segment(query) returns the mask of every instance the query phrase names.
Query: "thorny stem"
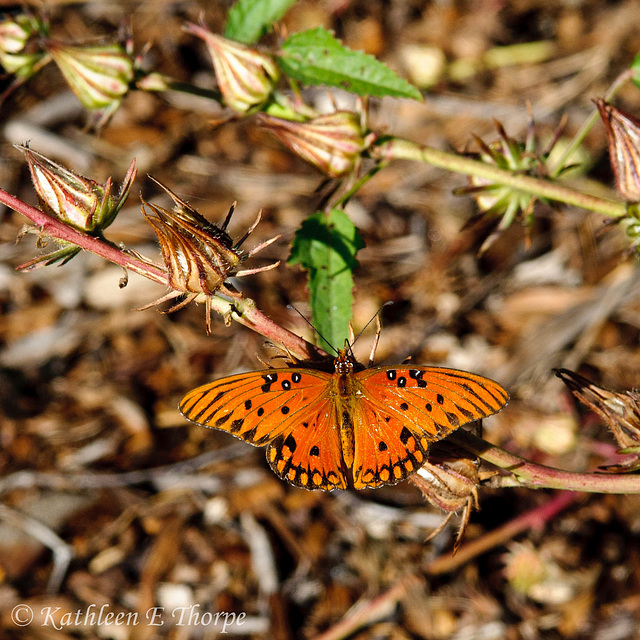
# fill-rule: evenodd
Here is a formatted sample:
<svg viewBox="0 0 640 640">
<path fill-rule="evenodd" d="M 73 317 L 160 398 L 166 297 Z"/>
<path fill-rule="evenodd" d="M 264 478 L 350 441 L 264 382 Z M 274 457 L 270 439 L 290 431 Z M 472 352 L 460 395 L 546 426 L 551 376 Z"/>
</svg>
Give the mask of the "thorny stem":
<svg viewBox="0 0 640 640">
<path fill-rule="evenodd" d="M 97 237 L 88 235 L 67 225 L 61 221 L 21 201 L 0 188 L 0 202 L 25 216 L 41 229 L 42 233 L 49 237 L 72 243 L 87 251 L 94 253 L 112 262 L 154 281 L 169 287 L 168 275 L 160 265 L 144 260 Z M 211 296 L 211 308 L 224 317 L 230 317 L 235 321 L 259 333 L 278 345 L 284 345 L 291 354 L 300 360 L 316 359 L 325 353 L 274 322 L 260 311 L 253 300 L 241 297 L 228 300 L 218 296 Z"/>
<path fill-rule="evenodd" d="M 165 270 L 158 265 L 146 262 L 99 238 L 88 235 L 25 203 L 0 188 L 0 202 L 25 216 L 41 229 L 43 235 L 75 244 L 83 249 L 94 253 L 125 268 L 140 274 L 158 283 L 168 285 L 168 279 Z"/>
<path fill-rule="evenodd" d="M 406 159 L 424 162 L 450 171 L 483 178 L 539 197 L 576 206 L 614 218 L 626 216 L 626 207 L 625 203 L 608 200 L 580 192 L 566 186 L 550 181 L 511 172 L 483 162 L 452 153 L 443 151 L 399 138 L 389 137 L 382 139 L 368 150 L 370 155 L 382 161 L 389 161 L 393 159 Z"/>
<path fill-rule="evenodd" d="M 493 465 L 510 472 L 510 476 L 497 476 L 484 485 L 491 487 L 525 487 L 533 489 L 547 488 L 597 493 L 620 494 L 640 494 L 640 475 L 632 474 L 584 473 L 565 471 L 537 464 L 491 444 L 464 430 L 458 430 L 449 436 L 449 440 L 454 444 L 467 450 Z"/>
</svg>

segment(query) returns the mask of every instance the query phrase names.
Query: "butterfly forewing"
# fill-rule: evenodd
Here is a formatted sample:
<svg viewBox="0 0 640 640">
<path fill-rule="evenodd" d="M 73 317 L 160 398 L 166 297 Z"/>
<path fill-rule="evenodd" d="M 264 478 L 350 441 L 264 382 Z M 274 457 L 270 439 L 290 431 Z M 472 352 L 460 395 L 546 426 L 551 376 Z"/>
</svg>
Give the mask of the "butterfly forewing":
<svg viewBox="0 0 640 640">
<path fill-rule="evenodd" d="M 496 382 L 478 375 L 447 368 L 414 366 L 410 367 L 383 367 L 368 369 L 356 374 L 362 384 L 366 398 L 375 401 L 383 407 L 388 407 L 398 419 L 423 430 L 428 440 L 438 441 L 463 424 L 486 417 L 499 411 L 508 401 L 508 393 Z"/>
<path fill-rule="evenodd" d="M 256 446 L 263 446 L 282 434 L 302 423 L 301 415 L 307 413 L 310 407 L 326 394 L 330 374 L 320 371 L 293 368 L 289 369 L 274 369 L 235 375 L 204 385 L 189 392 L 182 400 L 179 406 L 181 413 L 188 419 L 203 426 L 220 429 Z"/>
</svg>

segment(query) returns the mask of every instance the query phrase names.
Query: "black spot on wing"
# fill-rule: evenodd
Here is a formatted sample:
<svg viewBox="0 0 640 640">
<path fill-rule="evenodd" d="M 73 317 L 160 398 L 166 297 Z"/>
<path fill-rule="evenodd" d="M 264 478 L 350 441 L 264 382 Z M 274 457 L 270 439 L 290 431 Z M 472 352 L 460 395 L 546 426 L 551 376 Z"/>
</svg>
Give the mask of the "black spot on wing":
<svg viewBox="0 0 640 640">
<path fill-rule="evenodd" d="M 408 441 L 412 436 L 412 433 L 406 428 L 408 427 L 403 427 L 403 428 L 400 434 L 400 439 L 403 445 L 406 445 Z"/>
<path fill-rule="evenodd" d="M 261 387 L 262 392 L 265 393 L 269 392 L 271 390 L 271 386 L 277 381 L 278 377 L 278 373 L 268 373 L 261 376 L 265 382 Z"/>
<path fill-rule="evenodd" d="M 292 453 L 294 453 L 297 447 L 297 443 L 294 437 L 293 437 L 290 433 L 284 441 L 283 446 L 287 447 L 290 451 Z"/>
</svg>

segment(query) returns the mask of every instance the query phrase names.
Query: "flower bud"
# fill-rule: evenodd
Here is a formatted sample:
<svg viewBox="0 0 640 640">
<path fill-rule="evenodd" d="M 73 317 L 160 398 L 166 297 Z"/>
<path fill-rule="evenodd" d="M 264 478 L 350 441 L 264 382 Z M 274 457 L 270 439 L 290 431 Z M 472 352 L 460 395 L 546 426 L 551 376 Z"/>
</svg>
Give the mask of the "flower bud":
<svg viewBox="0 0 640 640">
<path fill-rule="evenodd" d="M 615 177 L 617 189 L 624 199 L 630 202 L 640 202 L 640 120 L 608 104 L 602 98 L 595 101 L 606 129 L 607 135 L 610 161 Z"/>
<path fill-rule="evenodd" d="M 258 109 L 267 102 L 279 78 L 279 70 L 273 58 L 247 46 L 212 33 L 204 27 L 188 22 L 184 27 L 187 32 L 199 37 L 204 41 L 212 60 L 218 85 L 227 106 L 235 112 L 244 114 Z"/>
<path fill-rule="evenodd" d="M 275 134 L 286 146 L 303 159 L 315 166 L 328 176 L 335 178 L 344 176 L 354 171 L 361 158 L 362 153 L 369 147 L 376 135 L 372 133 L 364 135 L 358 114 L 348 111 L 338 111 L 327 115 L 322 115 L 304 122 L 296 122 L 273 117 L 260 113 L 261 124 Z"/>
<path fill-rule="evenodd" d="M 15 145 L 24 152 L 42 211 L 83 231 L 94 234 L 101 231 L 110 225 L 127 198 L 136 174 L 134 159 L 131 164 L 118 195 L 112 195 L 113 184 L 110 177 L 104 185 L 78 175 L 25 146 Z"/>
<path fill-rule="evenodd" d="M 109 114 L 117 109 L 123 97 L 127 93 L 134 74 L 134 63 L 120 44 L 92 46 L 70 46 L 50 41 L 47 48 L 75 95 L 86 108 L 94 110 L 103 109 Z"/>
<path fill-rule="evenodd" d="M 46 56 L 45 52 L 40 50 L 26 51 L 30 39 L 46 35 L 48 27 L 44 22 L 29 14 L 21 14 L 12 19 L 0 22 L 0 63 L 7 73 L 13 74 L 22 81 L 29 78 L 35 73 Z"/>
</svg>

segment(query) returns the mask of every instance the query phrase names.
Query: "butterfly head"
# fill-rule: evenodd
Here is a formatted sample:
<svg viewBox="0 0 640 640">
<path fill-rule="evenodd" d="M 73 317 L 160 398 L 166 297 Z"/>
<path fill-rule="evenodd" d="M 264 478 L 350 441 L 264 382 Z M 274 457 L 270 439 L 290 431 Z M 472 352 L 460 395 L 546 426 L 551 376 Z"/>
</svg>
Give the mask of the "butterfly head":
<svg viewBox="0 0 640 640">
<path fill-rule="evenodd" d="M 338 354 L 334 361 L 334 365 L 335 373 L 340 376 L 347 376 L 356 372 L 362 371 L 366 367 L 357 361 L 353 353 L 351 346 L 347 340 L 345 340 L 345 347 L 337 352 Z"/>
</svg>

